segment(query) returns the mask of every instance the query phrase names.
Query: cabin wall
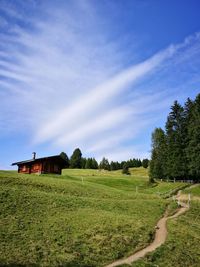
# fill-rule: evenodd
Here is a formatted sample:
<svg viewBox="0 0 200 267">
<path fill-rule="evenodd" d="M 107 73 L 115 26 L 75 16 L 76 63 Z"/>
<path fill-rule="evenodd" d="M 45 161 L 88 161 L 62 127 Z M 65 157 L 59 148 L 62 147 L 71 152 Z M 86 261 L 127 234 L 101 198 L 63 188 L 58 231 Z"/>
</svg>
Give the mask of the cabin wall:
<svg viewBox="0 0 200 267">
<path fill-rule="evenodd" d="M 43 162 L 42 174 L 43 173 L 52 173 L 61 174 L 61 169 L 60 164 L 54 161 L 47 161 Z"/>
<path fill-rule="evenodd" d="M 31 166 L 25 164 L 23 165 L 19 165 L 18 168 L 18 173 L 22 173 L 29 174 L 31 170 Z"/>
<path fill-rule="evenodd" d="M 62 170 L 62 169 L 61 165 L 59 161 L 51 160 L 47 160 L 43 161 L 37 161 L 33 163 L 29 164 L 18 165 L 18 172 L 21 173 L 29 174 L 32 173 L 36 173 L 40 174 L 43 173 L 45 174 L 50 173 L 61 174 Z"/>
<path fill-rule="evenodd" d="M 42 163 L 41 162 L 37 163 L 39 162 L 35 163 L 34 162 L 31 166 L 31 173 L 41 173 L 42 171 Z"/>
</svg>

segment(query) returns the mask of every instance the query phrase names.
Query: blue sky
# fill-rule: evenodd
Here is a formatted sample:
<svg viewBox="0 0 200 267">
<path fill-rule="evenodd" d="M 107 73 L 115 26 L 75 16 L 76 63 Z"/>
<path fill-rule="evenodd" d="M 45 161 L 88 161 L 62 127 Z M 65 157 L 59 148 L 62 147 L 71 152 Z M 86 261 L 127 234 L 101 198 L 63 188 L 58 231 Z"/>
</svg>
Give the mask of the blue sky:
<svg viewBox="0 0 200 267">
<path fill-rule="evenodd" d="M 30 158 L 32 152 L 36 151 L 38 157 L 58 154 L 63 150 L 70 156 L 76 147 L 80 147 L 85 157 L 94 156 L 99 160 L 104 156 L 111 160 L 124 160 L 135 157 L 145 158 L 150 156 L 151 142 L 151 134 L 155 127 L 164 127 L 167 115 L 174 100 L 184 103 L 187 97 L 194 98 L 200 91 L 200 0 L 168 0 L 105 0 L 48 1 L 30 0 L 0 0 L 0 95 L 1 99 L 0 110 L 0 169 L 9 169 L 12 162 Z"/>
</svg>

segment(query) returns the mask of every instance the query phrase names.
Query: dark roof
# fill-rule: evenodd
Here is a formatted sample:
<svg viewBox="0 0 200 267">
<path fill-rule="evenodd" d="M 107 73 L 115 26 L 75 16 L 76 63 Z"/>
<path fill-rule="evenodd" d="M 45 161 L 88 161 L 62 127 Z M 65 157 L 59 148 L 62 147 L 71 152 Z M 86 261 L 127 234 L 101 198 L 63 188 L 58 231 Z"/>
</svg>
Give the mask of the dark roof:
<svg viewBox="0 0 200 267">
<path fill-rule="evenodd" d="M 23 161 L 17 162 L 15 162 L 10 165 L 14 166 L 12 165 L 18 165 L 31 163 L 39 161 L 42 161 L 48 159 L 55 159 L 59 160 L 64 164 L 66 164 L 66 160 L 64 159 L 59 155 L 54 155 L 56 156 L 45 157 L 33 159 Z"/>
</svg>

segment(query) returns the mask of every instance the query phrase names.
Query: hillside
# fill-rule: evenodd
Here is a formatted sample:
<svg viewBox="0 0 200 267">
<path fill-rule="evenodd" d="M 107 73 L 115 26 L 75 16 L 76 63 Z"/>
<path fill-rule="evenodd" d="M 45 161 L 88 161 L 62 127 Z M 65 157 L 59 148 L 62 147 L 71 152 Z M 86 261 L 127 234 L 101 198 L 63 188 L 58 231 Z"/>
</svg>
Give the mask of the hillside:
<svg viewBox="0 0 200 267">
<path fill-rule="evenodd" d="M 147 171 L 142 168 L 131 170 L 131 176 L 123 176 L 119 170 L 111 172 L 92 170 L 64 170 L 62 176 L 50 175 L 21 175 L 15 172 L 0 171 L 1 197 L 1 212 L 0 255 L 0 265 L 14 266 L 18 265 L 25 266 L 78 266 L 82 267 L 103 266 L 116 259 L 127 255 L 143 247 L 152 240 L 155 224 L 162 215 L 169 201 L 165 196 L 170 194 L 173 189 L 181 188 L 182 184 L 178 183 L 159 183 L 153 187 L 149 185 Z"/>
</svg>

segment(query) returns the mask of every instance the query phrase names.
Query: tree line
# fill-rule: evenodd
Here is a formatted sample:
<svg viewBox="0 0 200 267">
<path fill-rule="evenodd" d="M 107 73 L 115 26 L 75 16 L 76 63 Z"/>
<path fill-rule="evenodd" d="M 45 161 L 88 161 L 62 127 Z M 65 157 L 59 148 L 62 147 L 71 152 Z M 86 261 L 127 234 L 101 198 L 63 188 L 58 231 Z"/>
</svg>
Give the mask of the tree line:
<svg viewBox="0 0 200 267">
<path fill-rule="evenodd" d="M 150 165 L 150 178 L 167 179 L 187 180 L 190 179 L 196 181 L 200 181 L 200 95 L 199 93 L 193 102 L 189 97 L 182 107 L 176 100 L 171 107 L 171 111 L 168 115 L 164 130 L 161 128 L 156 128 L 152 134 L 152 149 Z"/>
<path fill-rule="evenodd" d="M 139 167 L 144 166 L 142 167 L 147 168 L 150 160 L 146 159 L 141 160 L 139 159 L 130 159 L 126 161 L 120 161 L 122 162 L 114 161 L 109 162 L 109 160 L 104 157 L 103 158 L 98 164 L 97 160 L 93 157 L 94 158 L 88 158 L 82 157 L 82 153 L 80 149 L 76 148 L 73 152 L 70 158 L 69 158 L 65 152 L 60 152 L 60 156 L 65 159 L 66 163 L 66 168 L 90 169 L 102 169 L 110 171 L 115 170 L 123 169 L 124 168 Z"/>
</svg>

